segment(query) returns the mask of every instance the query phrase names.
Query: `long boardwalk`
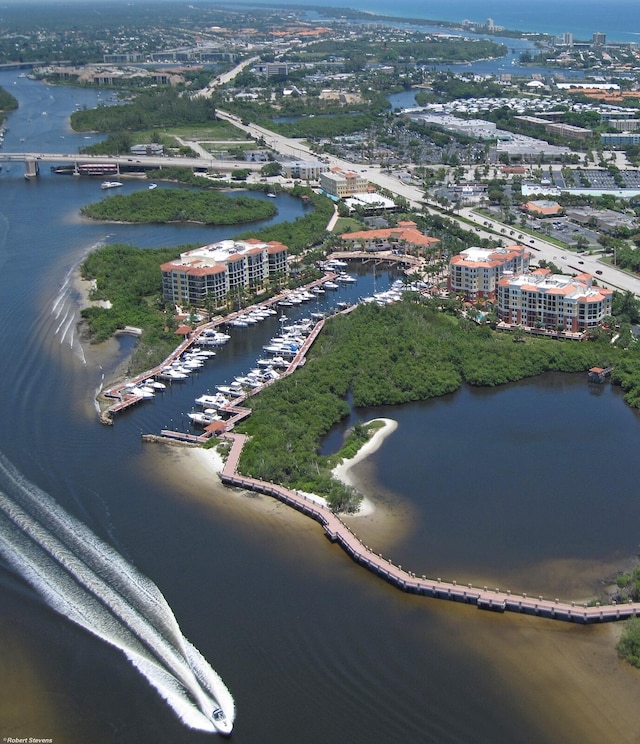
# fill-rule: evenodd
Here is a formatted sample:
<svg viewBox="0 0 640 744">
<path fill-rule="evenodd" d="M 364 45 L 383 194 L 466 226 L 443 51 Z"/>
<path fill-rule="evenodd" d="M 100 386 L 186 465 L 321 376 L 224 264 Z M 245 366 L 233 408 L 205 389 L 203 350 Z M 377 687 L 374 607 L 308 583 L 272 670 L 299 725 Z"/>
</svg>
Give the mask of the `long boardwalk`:
<svg viewBox="0 0 640 744">
<path fill-rule="evenodd" d="M 232 446 L 220 477 L 225 485 L 243 488 L 272 496 L 319 522 L 330 540 L 339 544 L 352 559 L 405 592 L 476 605 L 480 609 L 502 612 L 507 611 L 584 624 L 617 621 L 640 615 L 640 603 L 602 605 L 598 603 L 590 605 L 520 595 L 498 589 L 480 588 L 467 584 L 429 579 L 424 575 L 420 577 L 385 558 L 368 547 L 329 509 L 297 492 L 278 485 L 243 476 L 237 472 L 238 461 L 247 436 L 235 433 L 227 433 L 223 436 L 232 441 Z"/>
</svg>

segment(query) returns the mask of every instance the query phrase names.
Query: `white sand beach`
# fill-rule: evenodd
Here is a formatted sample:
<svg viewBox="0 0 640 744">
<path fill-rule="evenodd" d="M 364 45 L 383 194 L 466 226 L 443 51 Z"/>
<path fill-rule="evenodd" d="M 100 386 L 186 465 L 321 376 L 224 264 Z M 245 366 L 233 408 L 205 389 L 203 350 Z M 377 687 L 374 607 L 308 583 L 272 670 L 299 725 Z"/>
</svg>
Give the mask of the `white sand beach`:
<svg viewBox="0 0 640 744">
<path fill-rule="evenodd" d="M 396 430 L 398 424 L 394 419 L 380 418 L 378 419 L 373 419 L 365 424 L 370 424 L 374 422 L 382 422 L 383 424 L 365 444 L 360 449 L 354 457 L 343 461 L 333 469 L 332 474 L 334 478 L 349 486 L 356 486 L 351 471 L 355 466 L 377 450 L 388 436 Z M 372 500 L 364 496 L 360 505 L 358 512 L 352 516 L 368 516 L 375 511 L 375 506 Z"/>
</svg>

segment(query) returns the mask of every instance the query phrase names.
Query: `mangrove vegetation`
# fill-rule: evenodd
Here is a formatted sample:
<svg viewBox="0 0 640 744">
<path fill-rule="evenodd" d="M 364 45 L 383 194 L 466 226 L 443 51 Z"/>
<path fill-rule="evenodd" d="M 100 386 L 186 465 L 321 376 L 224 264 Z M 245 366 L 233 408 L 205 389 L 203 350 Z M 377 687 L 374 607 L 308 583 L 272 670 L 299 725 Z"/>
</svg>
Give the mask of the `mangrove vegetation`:
<svg viewBox="0 0 640 744">
<path fill-rule="evenodd" d="M 143 190 L 126 195 L 112 196 L 82 208 L 81 214 L 92 219 L 136 223 L 155 223 L 194 222 L 209 225 L 235 225 L 269 219 L 275 216 L 277 209 L 271 202 L 242 195 L 232 197 L 209 190 L 197 191 L 182 189 L 163 189 Z"/>
<path fill-rule="evenodd" d="M 361 305 L 354 312 L 330 319 L 308 356 L 306 364 L 293 375 L 264 390 L 251 401 L 252 416 L 237 427 L 251 436 L 242 453 L 239 470 L 246 475 L 326 496 L 335 510 L 349 504 L 352 494 L 331 478 L 330 472 L 337 458 L 319 455 L 320 442 L 331 428 L 349 413 L 348 395 L 356 406 L 377 406 L 423 400 L 453 392 L 464 383 L 480 386 L 494 386 L 551 371 L 580 372 L 592 367 L 615 365 L 626 351 L 612 347 L 607 339 L 579 343 L 532 337 L 515 344 L 512 336 L 443 312 L 435 300 L 417 304 L 406 299 L 397 305 L 380 307 L 373 303 Z"/>
</svg>

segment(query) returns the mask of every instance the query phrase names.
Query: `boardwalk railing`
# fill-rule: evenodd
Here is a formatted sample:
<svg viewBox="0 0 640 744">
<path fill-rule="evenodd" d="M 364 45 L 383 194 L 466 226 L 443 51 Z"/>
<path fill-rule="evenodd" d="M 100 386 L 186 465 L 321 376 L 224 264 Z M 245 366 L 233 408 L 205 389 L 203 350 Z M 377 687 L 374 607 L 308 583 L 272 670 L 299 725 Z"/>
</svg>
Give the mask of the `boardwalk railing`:
<svg viewBox="0 0 640 744">
<path fill-rule="evenodd" d="M 352 559 L 403 591 L 435 598 L 473 604 L 480 609 L 502 612 L 513 612 L 584 624 L 617 621 L 640 615 L 640 603 L 602 605 L 598 603 L 591 605 L 514 594 L 498 589 L 480 588 L 467 584 L 430 579 L 423 575 L 419 577 L 373 551 L 358 538 L 336 514 L 319 503 L 297 492 L 279 485 L 243 476 L 237 473 L 237 464 L 246 439 L 245 435 L 233 433 L 223 435 L 232 441 L 232 446 L 220 477 L 225 485 L 239 487 L 269 495 L 305 514 L 321 524 L 328 538 L 339 544 Z"/>
</svg>

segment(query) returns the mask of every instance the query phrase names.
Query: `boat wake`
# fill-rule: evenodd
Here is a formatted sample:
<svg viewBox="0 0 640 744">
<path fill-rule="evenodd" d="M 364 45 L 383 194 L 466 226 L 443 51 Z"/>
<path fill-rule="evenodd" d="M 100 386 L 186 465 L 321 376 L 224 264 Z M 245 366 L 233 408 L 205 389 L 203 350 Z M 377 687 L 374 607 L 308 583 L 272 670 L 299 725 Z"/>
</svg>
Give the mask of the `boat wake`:
<svg viewBox="0 0 640 744">
<path fill-rule="evenodd" d="M 74 276 L 80 264 L 89 253 L 105 245 L 105 241 L 100 241 L 88 248 L 82 256 L 79 263 L 69 269 L 60 288 L 52 303 L 51 313 L 56 324 L 54 335 L 59 338 L 60 344 L 66 343 L 73 350 L 84 365 L 86 365 L 86 358 L 81 342 L 76 337 L 75 331 L 80 319 L 81 296 L 78 290 L 74 285 Z"/>
<path fill-rule="evenodd" d="M 194 646 L 184 637 L 168 604 L 156 585 L 127 562 L 122 556 L 92 533 L 86 526 L 68 514 L 48 495 L 23 477 L 0 455 L 0 475 L 7 486 L 5 491 L 0 490 L 0 553 L 13 568 L 38 591 L 50 607 L 96 636 L 122 651 L 155 688 L 187 726 L 206 732 L 230 734 L 235 716 L 235 705 L 232 697 L 222 680 Z"/>
</svg>

